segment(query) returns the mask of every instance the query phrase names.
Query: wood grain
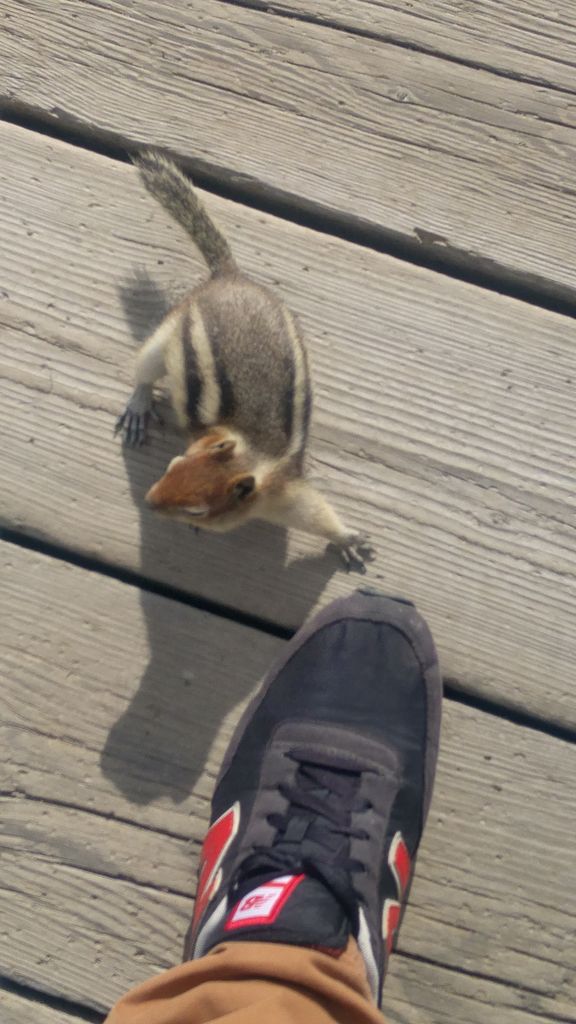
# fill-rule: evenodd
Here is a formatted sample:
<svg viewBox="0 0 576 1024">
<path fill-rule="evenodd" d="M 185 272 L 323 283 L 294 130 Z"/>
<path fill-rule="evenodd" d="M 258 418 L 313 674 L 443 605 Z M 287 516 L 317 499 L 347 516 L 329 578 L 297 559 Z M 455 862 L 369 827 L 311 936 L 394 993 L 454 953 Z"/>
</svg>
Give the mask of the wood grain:
<svg viewBox="0 0 576 1024">
<path fill-rule="evenodd" d="M 189 905 L 182 898 L 159 892 L 149 892 L 121 880 L 115 882 L 79 871 L 72 871 L 22 858 L 19 862 L 7 856 L 10 881 L 16 891 L 10 892 L 4 901 L 7 923 L 19 922 L 13 956 L 18 954 L 19 974 L 32 977 L 42 990 L 52 993 L 54 989 L 84 993 L 83 1000 L 87 1006 L 104 1012 L 129 988 L 181 961 L 181 936 L 188 923 Z M 384 1003 L 385 1019 L 393 1024 L 484 1024 L 487 1014 L 497 1014 L 501 1024 L 542 1024 L 542 1020 L 572 1022 L 572 1003 L 534 989 L 528 991 L 487 978 L 470 977 L 442 966 L 413 961 L 396 953 L 387 978 Z M 44 939 L 39 949 L 37 938 L 39 929 Z M 46 958 L 53 966 L 52 972 L 46 970 Z"/>
<path fill-rule="evenodd" d="M 281 641 L 41 555 L 0 544 L 1 614 L 7 642 L 3 666 L 3 716 L 0 770 L 2 850 L 2 920 L 8 923 L 0 945 L 0 972 L 32 986 L 102 1010 L 131 984 L 177 960 L 191 905 L 197 850 L 206 826 L 214 775 L 244 700 Z M 475 974 L 474 988 L 485 1002 L 495 997 L 504 1022 L 524 1019 L 515 1012 L 564 1011 L 576 991 L 573 932 L 576 907 L 573 885 L 574 837 L 566 825 L 576 810 L 576 754 L 573 746 L 450 702 L 446 706 L 438 784 L 400 945 L 404 954 L 441 963 L 441 982 L 456 1007 L 462 995 L 460 971 Z M 412 959 L 400 968 L 404 987 L 391 988 L 391 998 L 408 998 L 412 978 L 417 992 L 425 990 L 429 971 L 419 980 L 420 963 Z M 156 635 L 147 634 L 146 615 L 156 623 Z"/>
<path fill-rule="evenodd" d="M 81 1024 L 82 1018 L 75 1015 L 43 1004 L 38 1000 L 17 995 L 11 992 L 2 990 L 0 981 L 0 1013 L 3 1024 L 31 1024 L 32 1020 L 36 1024 Z"/>
<path fill-rule="evenodd" d="M 374 38 L 422 49 L 438 57 L 459 60 L 468 67 L 468 79 L 473 83 L 476 69 L 484 69 L 572 94 L 576 92 L 574 73 L 576 66 L 576 18 L 574 6 L 569 0 L 560 0 L 551 7 L 545 0 L 528 0 L 519 5 L 516 0 L 503 0 L 496 5 L 489 0 L 474 0 L 473 4 L 443 0 L 423 0 L 416 5 L 410 0 L 330 0 L 275 0 L 273 5 L 264 0 L 251 0 L 250 6 L 262 7 L 274 13 L 313 18 L 319 22 L 346 30 L 363 32 Z"/>
<path fill-rule="evenodd" d="M 405 240 L 440 259 L 516 279 L 573 300 L 576 217 L 573 199 L 573 171 L 575 151 L 573 86 L 558 89 L 536 74 L 536 82 L 520 81 L 356 34 L 208 0 L 177 3 L 172 0 L 107 0 L 105 4 L 75 0 L 55 5 L 49 0 L 4 0 L 4 30 L 0 36 L 0 100 L 11 109 L 27 108 L 88 138 L 100 133 L 131 146 L 159 143 L 229 182 L 242 183 L 257 193 L 279 194 L 375 227 L 391 240 Z M 566 60 L 565 75 L 573 79 L 573 27 L 560 16 L 545 36 L 550 50 L 558 47 L 557 68 Z M 506 37 L 515 4 L 508 0 L 499 31 L 492 28 L 485 2 L 482 33 Z M 444 4 L 429 31 L 441 40 L 446 22 L 458 22 L 457 14 Z M 356 17 L 388 19 L 390 5 L 375 6 L 352 4 Z M 544 22 L 523 16 L 524 34 L 542 31 Z M 409 23 L 430 24 L 414 9 Z M 530 74 L 532 54 L 522 51 Z"/>
<path fill-rule="evenodd" d="M 311 473 L 349 523 L 371 534 L 379 553 L 369 578 L 389 592 L 411 594 L 428 617 L 439 645 L 444 672 L 456 685 L 562 724 L 575 725 L 576 713 L 572 682 L 575 652 L 576 570 L 573 439 L 576 434 L 574 325 L 569 320 L 412 267 L 221 200 L 209 199 L 245 268 L 280 291 L 301 316 L 311 342 L 317 394 Z M 0 422 L 4 437 L 0 523 L 288 627 L 298 625 L 319 602 L 354 589 L 359 578 L 342 573 L 335 555 L 324 555 L 315 540 L 257 525 L 227 537 L 194 536 L 186 527 L 165 522 L 143 509 L 143 494 L 182 443 L 170 432 L 143 451 L 123 455 L 111 427 L 129 392 L 134 348 L 158 318 L 168 290 L 178 293 L 202 273 L 199 258 L 138 187 L 131 168 L 3 124 L 0 137 L 6 160 L 0 173 L 2 382 Z"/>
<path fill-rule="evenodd" d="M 415 964 L 400 956 L 395 956 L 391 970 L 393 975 L 386 981 L 383 1009 L 385 1024 L 445 1024 L 450 1021 L 459 1024 L 482 1024 L 495 1019 L 507 1024 L 575 1024 L 574 1007 L 570 1002 L 557 1002 L 552 998 L 540 996 L 526 989 L 520 989 L 463 973 L 452 973 L 435 964 L 420 962 Z"/>
</svg>

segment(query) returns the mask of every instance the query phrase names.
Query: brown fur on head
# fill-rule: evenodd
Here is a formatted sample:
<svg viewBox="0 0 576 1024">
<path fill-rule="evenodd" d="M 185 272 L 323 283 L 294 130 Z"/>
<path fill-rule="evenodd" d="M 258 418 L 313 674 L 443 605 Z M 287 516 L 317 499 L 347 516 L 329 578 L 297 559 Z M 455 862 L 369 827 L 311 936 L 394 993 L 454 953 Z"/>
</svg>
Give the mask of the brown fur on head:
<svg viewBox="0 0 576 1024">
<path fill-rule="evenodd" d="M 238 452 L 238 442 L 226 432 L 212 431 L 190 446 L 185 454 L 172 460 L 165 473 L 146 495 L 147 502 L 155 510 L 188 520 L 191 524 L 208 529 L 231 529 L 245 519 L 258 496 L 258 490 L 254 475 L 249 472 L 249 464 L 247 456 Z"/>
</svg>

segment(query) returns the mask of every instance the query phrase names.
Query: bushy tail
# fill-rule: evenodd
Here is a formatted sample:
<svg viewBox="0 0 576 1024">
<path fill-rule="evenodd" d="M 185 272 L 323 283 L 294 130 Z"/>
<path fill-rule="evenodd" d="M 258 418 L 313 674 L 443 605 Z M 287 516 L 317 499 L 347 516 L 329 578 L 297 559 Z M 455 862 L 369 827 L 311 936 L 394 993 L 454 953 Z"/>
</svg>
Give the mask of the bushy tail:
<svg viewBox="0 0 576 1024">
<path fill-rule="evenodd" d="M 235 265 L 229 245 L 208 214 L 189 180 L 173 162 L 157 150 L 144 151 L 133 158 L 145 187 L 154 197 L 186 231 L 198 247 L 212 273 L 233 269 Z"/>
</svg>

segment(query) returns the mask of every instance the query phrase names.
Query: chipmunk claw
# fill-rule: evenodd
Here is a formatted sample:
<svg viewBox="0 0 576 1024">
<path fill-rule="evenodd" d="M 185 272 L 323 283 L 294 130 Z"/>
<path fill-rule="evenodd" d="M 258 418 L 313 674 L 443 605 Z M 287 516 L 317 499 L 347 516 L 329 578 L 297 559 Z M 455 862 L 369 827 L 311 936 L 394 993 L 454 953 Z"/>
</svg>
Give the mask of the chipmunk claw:
<svg viewBox="0 0 576 1024">
<path fill-rule="evenodd" d="M 148 433 L 149 417 L 149 413 L 133 413 L 128 407 L 118 418 L 114 430 L 114 435 L 122 434 L 122 441 L 125 446 L 130 447 L 140 447 L 145 443 Z"/>
<path fill-rule="evenodd" d="M 151 421 L 161 424 L 162 420 L 154 408 L 152 390 L 148 385 L 139 385 L 134 391 L 124 411 L 117 419 L 114 430 L 115 436 L 121 433 L 123 444 L 129 447 L 140 447 L 146 442 Z"/>
<path fill-rule="evenodd" d="M 358 533 L 356 534 L 351 534 L 341 543 L 336 546 L 342 561 L 347 572 L 356 572 L 360 574 L 365 575 L 367 571 L 366 563 L 374 561 L 376 554 L 374 547 L 370 544 L 367 536 L 363 534 Z"/>
</svg>

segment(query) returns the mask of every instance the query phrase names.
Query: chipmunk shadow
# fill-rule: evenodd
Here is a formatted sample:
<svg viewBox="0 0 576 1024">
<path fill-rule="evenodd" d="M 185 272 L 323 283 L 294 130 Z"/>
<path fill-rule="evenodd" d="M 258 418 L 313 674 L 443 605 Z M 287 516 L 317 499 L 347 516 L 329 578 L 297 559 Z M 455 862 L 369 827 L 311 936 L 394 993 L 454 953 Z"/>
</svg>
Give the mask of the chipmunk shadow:
<svg viewBox="0 0 576 1024">
<path fill-rule="evenodd" d="M 339 564 L 335 554 L 303 559 L 287 566 L 287 536 L 285 530 L 256 522 L 230 535 L 196 534 L 186 525 L 165 520 L 145 507 L 144 495 L 174 455 L 182 451 L 182 438 L 167 430 L 142 449 L 122 449 L 132 499 L 140 514 L 140 575 L 165 591 L 166 597 L 141 588 L 140 599 L 147 630 L 150 659 L 137 691 L 109 734 L 101 758 L 102 771 L 133 803 L 146 804 L 164 795 L 179 803 L 188 797 L 205 768 L 208 754 L 224 720 L 256 685 L 284 640 L 265 630 L 259 633 L 230 621 L 236 607 L 257 620 L 273 621 L 282 614 L 284 602 L 290 608 L 290 622 L 295 628 L 317 602 Z M 133 337 L 140 343 L 171 306 L 164 292 L 142 271 L 121 286 L 121 298 Z M 213 611 L 190 611 L 196 594 L 200 607 L 206 607 L 206 598 L 215 605 Z M 191 637 L 189 627 L 192 617 L 196 626 Z M 218 605 L 227 610 L 219 618 Z"/>
</svg>

